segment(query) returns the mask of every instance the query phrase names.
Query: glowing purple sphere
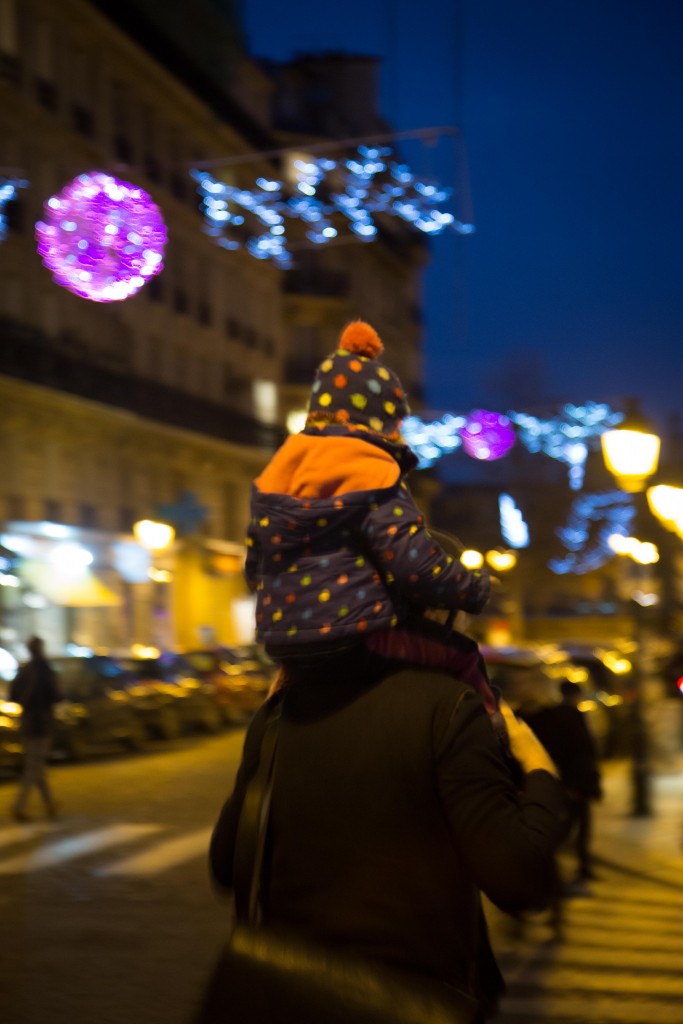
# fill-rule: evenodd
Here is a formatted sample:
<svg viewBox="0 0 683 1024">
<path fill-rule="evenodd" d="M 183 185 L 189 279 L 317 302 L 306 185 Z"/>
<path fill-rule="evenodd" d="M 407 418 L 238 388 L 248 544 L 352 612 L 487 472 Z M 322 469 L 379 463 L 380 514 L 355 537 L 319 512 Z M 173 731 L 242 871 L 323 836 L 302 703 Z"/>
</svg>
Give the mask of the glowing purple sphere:
<svg viewBox="0 0 683 1024">
<path fill-rule="evenodd" d="M 480 460 L 493 460 L 503 457 L 515 443 L 515 433 L 510 421 L 506 416 L 493 412 L 482 410 L 475 410 L 469 414 L 464 427 L 460 431 L 460 436 L 464 450 L 471 456 Z"/>
<path fill-rule="evenodd" d="M 120 301 L 130 297 L 163 268 L 163 254 L 167 239 L 167 231 L 160 209 L 143 189 L 101 172 L 92 172 L 77 177 L 44 204 L 45 218 L 36 224 L 38 252 L 45 266 L 51 271 L 56 282 L 83 298 L 98 302 Z"/>
</svg>

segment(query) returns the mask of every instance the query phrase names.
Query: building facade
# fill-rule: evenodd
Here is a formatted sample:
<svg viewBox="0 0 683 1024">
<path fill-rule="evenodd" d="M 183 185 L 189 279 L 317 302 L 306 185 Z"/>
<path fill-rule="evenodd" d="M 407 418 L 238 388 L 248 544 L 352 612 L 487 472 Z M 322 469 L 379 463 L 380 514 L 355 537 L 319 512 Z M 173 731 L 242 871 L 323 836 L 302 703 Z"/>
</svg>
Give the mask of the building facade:
<svg viewBox="0 0 683 1024">
<path fill-rule="evenodd" d="M 92 648 L 192 645 L 214 639 L 233 644 L 249 638 L 250 622 L 240 566 L 251 482 L 283 436 L 287 414 L 303 402 L 316 363 L 334 347 L 339 331 L 350 318 L 364 316 L 383 334 L 389 359 L 419 397 L 419 279 L 425 251 L 406 230 L 385 233 L 377 242 L 300 253 L 290 271 L 240 250 L 227 252 L 207 236 L 191 169 L 199 163 L 215 163 L 218 175 L 239 185 L 277 171 L 271 154 L 291 142 L 270 115 L 277 82 L 244 53 L 228 4 L 91 0 L 0 0 L 0 177 L 25 183 L 7 209 L 7 236 L 0 246 L 0 442 L 4 471 L 0 476 L 0 543 L 18 562 L 0 576 L 1 647 L 17 647 L 28 632 L 43 632 L 54 651 L 70 643 Z M 54 282 L 37 255 L 34 232 L 45 202 L 76 175 L 102 170 L 146 189 L 161 210 L 169 233 L 162 272 L 126 302 L 101 303 L 84 300 Z M 131 529 L 136 520 L 163 518 L 173 521 L 179 538 L 167 553 L 139 551 Z"/>
</svg>

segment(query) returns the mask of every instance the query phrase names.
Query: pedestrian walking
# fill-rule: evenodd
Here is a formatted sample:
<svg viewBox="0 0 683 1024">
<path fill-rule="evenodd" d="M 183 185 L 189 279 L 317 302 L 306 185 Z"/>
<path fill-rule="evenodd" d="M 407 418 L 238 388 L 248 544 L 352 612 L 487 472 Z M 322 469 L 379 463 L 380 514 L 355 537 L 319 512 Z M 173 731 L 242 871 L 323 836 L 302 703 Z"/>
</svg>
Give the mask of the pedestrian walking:
<svg viewBox="0 0 683 1024">
<path fill-rule="evenodd" d="M 567 823 L 568 839 L 574 844 L 577 860 L 577 870 L 574 881 L 580 883 L 595 878 L 590 847 L 592 826 L 592 802 L 602 797 L 601 780 L 596 745 L 583 713 L 578 707 L 582 694 L 580 685 L 565 678 L 560 685 L 561 703 L 536 707 L 521 707 L 519 713 L 537 735 L 557 766 L 566 797 L 568 818 Z"/>
<path fill-rule="evenodd" d="M 46 775 L 46 763 L 52 741 L 53 713 L 54 704 L 60 700 L 55 673 L 46 659 L 43 639 L 34 636 L 26 643 L 30 656 L 29 661 L 20 668 L 10 687 L 10 700 L 22 706 L 21 729 L 23 748 L 23 769 L 18 791 L 12 809 L 13 817 L 18 821 L 29 821 L 26 809 L 31 790 L 36 787 L 42 798 L 46 814 L 51 818 L 56 817 L 57 807 Z"/>
</svg>

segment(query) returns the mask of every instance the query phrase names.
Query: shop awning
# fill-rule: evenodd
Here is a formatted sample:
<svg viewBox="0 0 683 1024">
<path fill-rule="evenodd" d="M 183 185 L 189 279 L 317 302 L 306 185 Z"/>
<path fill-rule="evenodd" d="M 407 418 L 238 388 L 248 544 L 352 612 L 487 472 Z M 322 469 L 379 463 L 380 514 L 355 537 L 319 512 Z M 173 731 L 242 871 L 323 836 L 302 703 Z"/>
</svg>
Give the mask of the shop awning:
<svg viewBox="0 0 683 1024">
<path fill-rule="evenodd" d="M 25 583 L 40 593 L 51 603 L 66 607 L 77 607 L 90 608 L 119 606 L 123 603 L 120 597 L 86 568 L 76 579 L 68 579 L 53 566 L 48 563 L 27 560 L 21 567 L 20 576 Z"/>
</svg>

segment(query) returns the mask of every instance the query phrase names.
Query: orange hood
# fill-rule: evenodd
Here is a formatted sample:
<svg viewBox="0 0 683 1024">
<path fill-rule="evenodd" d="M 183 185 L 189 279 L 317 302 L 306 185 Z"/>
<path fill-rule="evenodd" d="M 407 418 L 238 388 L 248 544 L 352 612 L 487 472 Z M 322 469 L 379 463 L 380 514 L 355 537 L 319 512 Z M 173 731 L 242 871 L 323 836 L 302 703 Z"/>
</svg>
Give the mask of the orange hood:
<svg viewBox="0 0 683 1024">
<path fill-rule="evenodd" d="M 335 497 L 342 494 L 390 487 L 398 481 L 401 471 L 395 459 L 385 450 L 357 438 L 329 436 L 319 437 L 301 434 L 290 436 L 274 456 L 264 471 L 253 483 L 262 494 L 285 494 L 295 498 L 310 499 Z"/>
</svg>

